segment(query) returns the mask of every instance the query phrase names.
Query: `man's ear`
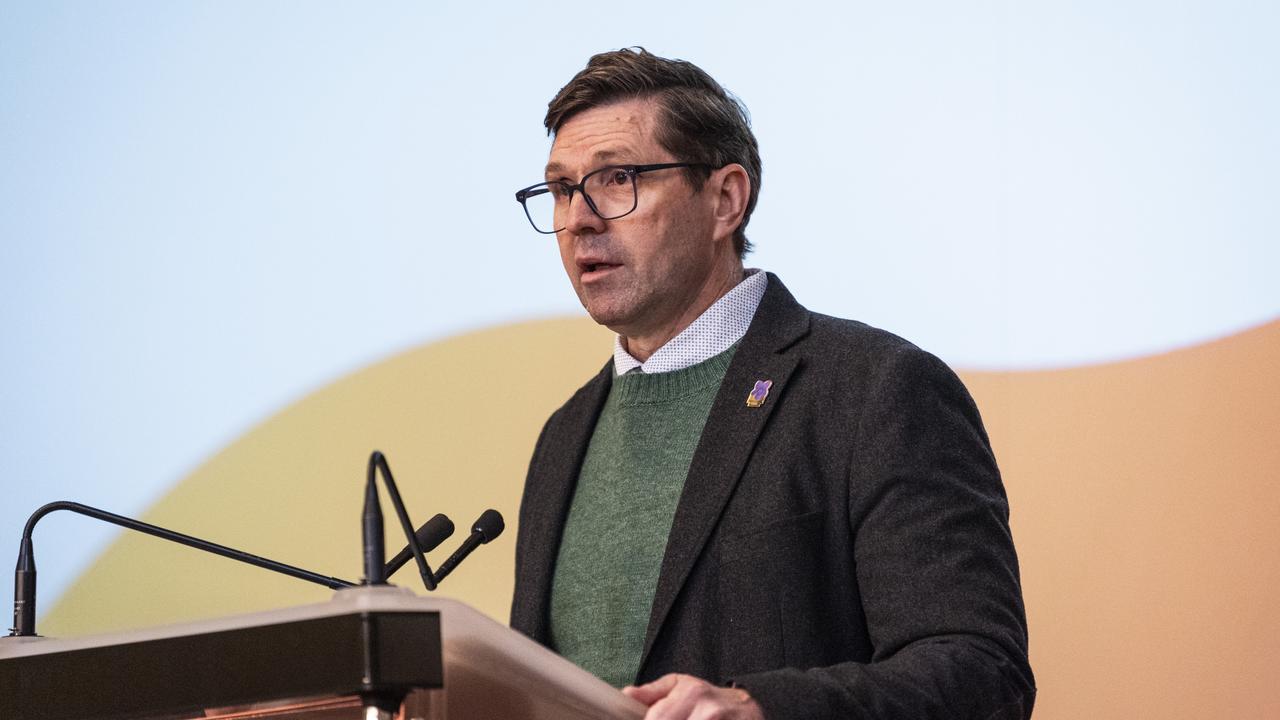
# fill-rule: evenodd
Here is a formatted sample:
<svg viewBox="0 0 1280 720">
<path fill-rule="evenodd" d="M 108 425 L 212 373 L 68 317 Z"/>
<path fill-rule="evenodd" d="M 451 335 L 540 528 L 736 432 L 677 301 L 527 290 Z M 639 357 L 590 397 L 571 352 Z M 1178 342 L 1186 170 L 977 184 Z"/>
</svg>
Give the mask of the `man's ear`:
<svg viewBox="0 0 1280 720">
<path fill-rule="evenodd" d="M 748 173 L 740 164 L 731 163 L 723 167 L 713 171 L 708 183 L 713 193 L 712 197 L 715 225 L 715 237 L 731 237 L 741 224 L 751 192 L 751 183 Z"/>
</svg>

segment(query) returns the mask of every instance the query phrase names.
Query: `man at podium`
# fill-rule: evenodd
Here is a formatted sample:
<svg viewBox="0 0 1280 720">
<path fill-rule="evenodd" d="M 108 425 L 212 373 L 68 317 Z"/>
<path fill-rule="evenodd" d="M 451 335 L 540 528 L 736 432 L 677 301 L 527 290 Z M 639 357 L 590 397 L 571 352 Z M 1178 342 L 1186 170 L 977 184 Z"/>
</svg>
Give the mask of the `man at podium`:
<svg viewBox="0 0 1280 720">
<path fill-rule="evenodd" d="M 611 361 L 547 420 L 531 460 L 521 507 L 511 625 L 650 706 L 648 718 L 1028 718 L 1035 698 L 1016 555 L 1009 531 L 1007 499 L 977 408 L 957 377 L 941 361 L 900 338 L 861 323 L 811 313 L 799 304 L 777 276 L 742 265 L 750 246 L 744 233 L 760 190 L 761 160 L 744 107 L 696 65 L 631 49 L 597 55 L 552 99 L 544 122 L 553 141 L 543 180 L 516 193 L 534 230 L 555 237 L 568 278 L 592 319 L 618 333 Z M 839 167 L 813 179 L 839 181 Z M 858 268 L 832 268 L 857 282 Z"/>
</svg>

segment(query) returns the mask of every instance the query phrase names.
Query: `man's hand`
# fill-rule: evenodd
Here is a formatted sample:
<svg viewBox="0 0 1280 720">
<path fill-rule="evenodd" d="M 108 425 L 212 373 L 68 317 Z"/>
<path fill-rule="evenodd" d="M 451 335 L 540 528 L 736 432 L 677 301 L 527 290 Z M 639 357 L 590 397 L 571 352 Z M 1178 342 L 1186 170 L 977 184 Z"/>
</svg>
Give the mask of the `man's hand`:
<svg viewBox="0 0 1280 720">
<path fill-rule="evenodd" d="M 622 693 L 650 707 L 643 720 L 764 720 L 763 711 L 745 690 L 738 688 L 720 688 L 696 677 L 680 674 L 668 674 L 651 683 L 636 687 L 629 686 L 623 689 Z"/>
</svg>

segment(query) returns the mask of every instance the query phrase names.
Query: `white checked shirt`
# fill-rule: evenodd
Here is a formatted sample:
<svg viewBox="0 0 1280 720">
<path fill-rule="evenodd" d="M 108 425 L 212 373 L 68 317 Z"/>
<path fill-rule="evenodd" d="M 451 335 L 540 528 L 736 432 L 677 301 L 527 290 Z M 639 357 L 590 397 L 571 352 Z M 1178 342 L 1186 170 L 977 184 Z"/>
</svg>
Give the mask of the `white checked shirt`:
<svg viewBox="0 0 1280 720">
<path fill-rule="evenodd" d="M 746 277 L 705 311 L 684 330 L 661 347 L 642 363 L 625 350 L 620 335 L 614 339 L 614 363 L 615 375 L 621 375 L 636 368 L 645 373 L 660 373 L 683 369 L 704 361 L 726 350 L 741 339 L 745 334 L 767 287 L 767 273 L 754 268 L 746 270 Z"/>
</svg>

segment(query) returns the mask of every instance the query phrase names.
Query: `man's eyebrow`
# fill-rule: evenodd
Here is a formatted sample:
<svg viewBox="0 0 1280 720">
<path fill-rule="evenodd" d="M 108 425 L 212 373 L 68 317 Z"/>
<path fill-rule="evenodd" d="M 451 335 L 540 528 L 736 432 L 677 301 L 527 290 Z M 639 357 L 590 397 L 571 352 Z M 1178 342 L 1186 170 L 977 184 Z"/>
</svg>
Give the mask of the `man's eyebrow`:
<svg viewBox="0 0 1280 720">
<path fill-rule="evenodd" d="M 595 152 L 591 155 L 593 169 L 606 165 L 620 157 L 626 155 L 626 151 L 608 149 Z M 564 177 L 565 168 L 561 163 L 552 161 L 547 164 L 544 173 L 545 177 L 549 180 L 554 176 Z"/>
<path fill-rule="evenodd" d="M 595 163 L 605 163 L 614 159 L 626 153 L 616 150 L 603 150 L 593 154 L 592 158 Z"/>
</svg>

